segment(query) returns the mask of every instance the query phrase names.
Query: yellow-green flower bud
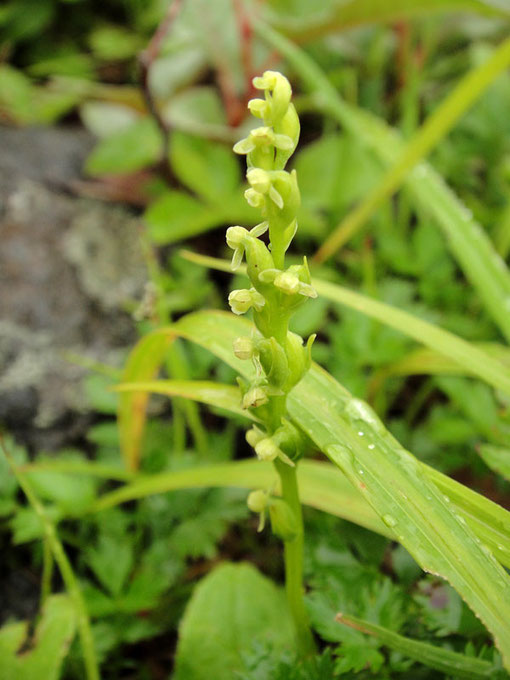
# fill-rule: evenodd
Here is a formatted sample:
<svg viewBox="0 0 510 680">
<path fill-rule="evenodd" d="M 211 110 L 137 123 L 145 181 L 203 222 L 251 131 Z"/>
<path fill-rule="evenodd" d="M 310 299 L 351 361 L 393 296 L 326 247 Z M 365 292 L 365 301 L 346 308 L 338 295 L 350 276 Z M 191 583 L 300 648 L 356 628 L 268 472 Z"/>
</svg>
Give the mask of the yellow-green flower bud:
<svg viewBox="0 0 510 680">
<path fill-rule="evenodd" d="M 281 453 L 280 449 L 278 447 L 270 437 L 266 437 L 257 443 L 254 448 L 258 458 L 264 461 L 272 461 L 279 457 Z"/>
<path fill-rule="evenodd" d="M 226 234 L 226 241 L 228 246 L 232 249 L 236 249 L 243 245 L 243 241 L 248 234 L 248 230 L 243 227 L 239 226 L 232 226 L 227 229 Z"/>
<path fill-rule="evenodd" d="M 301 284 L 297 275 L 288 271 L 279 273 L 274 280 L 274 285 L 280 289 L 284 293 L 288 295 L 293 295 L 299 292 Z"/>
<path fill-rule="evenodd" d="M 263 208 L 265 204 L 265 199 L 263 194 L 253 188 L 249 188 L 244 192 L 244 196 L 246 200 L 251 207 L 258 208 Z"/>
<path fill-rule="evenodd" d="M 251 338 L 247 336 L 240 336 L 234 340 L 233 344 L 233 348 L 235 356 L 239 359 L 243 360 L 247 360 L 252 358 L 254 354 L 254 344 Z"/>
<path fill-rule="evenodd" d="M 259 168 L 251 168 L 247 173 L 246 177 L 251 187 L 257 192 L 264 194 L 268 192 L 271 186 L 271 178 L 269 172 Z"/>
<path fill-rule="evenodd" d="M 256 408 L 265 404 L 268 402 L 268 396 L 266 391 L 263 387 L 259 386 L 253 386 L 244 396 L 242 402 L 242 407 L 245 409 L 252 408 Z"/>
<path fill-rule="evenodd" d="M 256 89 L 271 91 L 272 95 L 269 100 L 271 107 L 272 120 L 273 124 L 277 123 L 285 114 L 290 103 L 292 92 L 289 81 L 281 73 L 274 71 L 266 71 L 262 77 L 257 77 L 253 79 L 253 84 Z"/>
<path fill-rule="evenodd" d="M 246 432 L 245 437 L 248 444 L 254 448 L 258 442 L 265 438 L 266 434 L 256 426 L 254 426 Z"/>
<path fill-rule="evenodd" d="M 256 98 L 249 101 L 247 105 L 252 115 L 258 118 L 263 119 L 267 119 L 270 115 L 271 111 L 269 103 L 262 99 Z"/>
<path fill-rule="evenodd" d="M 248 507 L 252 512 L 257 513 L 262 513 L 267 508 L 268 504 L 268 496 L 267 492 L 259 489 L 253 491 L 248 495 L 247 502 Z"/>
<path fill-rule="evenodd" d="M 245 313 L 253 306 L 256 310 L 260 310 L 265 305 L 265 298 L 253 288 L 251 289 L 236 289 L 229 294 L 228 302 L 233 312 L 238 315 L 241 315 Z"/>
</svg>

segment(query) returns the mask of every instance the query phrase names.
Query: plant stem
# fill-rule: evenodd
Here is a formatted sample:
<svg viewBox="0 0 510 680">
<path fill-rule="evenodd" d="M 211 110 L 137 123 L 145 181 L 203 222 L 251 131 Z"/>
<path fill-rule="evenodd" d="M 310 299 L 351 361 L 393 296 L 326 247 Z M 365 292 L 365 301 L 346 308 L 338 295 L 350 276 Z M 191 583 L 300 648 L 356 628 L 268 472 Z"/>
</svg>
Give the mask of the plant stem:
<svg viewBox="0 0 510 680">
<path fill-rule="evenodd" d="M 51 584 L 53 572 L 53 555 L 50 544 L 47 538 L 45 537 L 42 542 L 43 556 L 43 567 L 41 583 L 40 607 L 42 608 L 51 592 Z"/>
<path fill-rule="evenodd" d="M 85 671 L 85 677 L 89 680 L 100 680 L 99 668 L 87 608 L 75 574 L 56 531 L 54 524 L 49 518 L 43 506 L 35 494 L 27 478 L 16 465 L 9 454 L 0 437 L 0 442 L 12 471 L 29 502 L 42 523 L 44 530 L 44 536 L 53 554 L 54 559 L 58 566 L 67 591 L 75 607 L 77 619 L 77 625 L 81 641 Z"/>
<path fill-rule="evenodd" d="M 295 623 L 299 654 L 306 657 L 315 651 L 315 645 L 311 631 L 304 602 L 303 573 L 304 528 L 295 467 L 292 467 L 276 459 L 275 466 L 281 480 L 282 498 L 288 504 L 295 516 L 297 525 L 297 534 L 292 540 L 284 541 L 285 579 L 286 594 L 291 614 Z"/>
</svg>

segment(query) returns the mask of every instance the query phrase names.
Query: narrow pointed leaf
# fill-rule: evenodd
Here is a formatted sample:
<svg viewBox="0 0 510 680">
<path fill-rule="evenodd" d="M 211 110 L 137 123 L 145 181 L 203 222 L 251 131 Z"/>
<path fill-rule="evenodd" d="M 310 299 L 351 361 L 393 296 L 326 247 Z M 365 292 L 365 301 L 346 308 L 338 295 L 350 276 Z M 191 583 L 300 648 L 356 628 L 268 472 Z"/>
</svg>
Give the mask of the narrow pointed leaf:
<svg viewBox="0 0 510 680">
<path fill-rule="evenodd" d="M 339 613 L 336 618 L 339 623 L 347 625 L 359 631 L 375 637 L 386 646 L 429 667 L 440 671 L 448 675 L 469 680 L 475 680 L 492 677 L 494 669 L 491 663 L 481 659 L 470 657 L 420 641 L 413 640 L 398 634 L 386 628 L 346 614 Z"/>
<path fill-rule="evenodd" d="M 160 380 L 153 381 L 126 383 L 119 384 L 115 389 L 120 392 L 141 392 L 156 393 L 173 397 L 181 397 L 194 400 L 211 406 L 220 408 L 255 421 L 259 421 L 251 411 L 241 408 L 241 395 L 238 387 L 207 381 L 179 380 Z"/>
<path fill-rule="evenodd" d="M 336 284 L 313 278 L 312 283 L 319 295 L 333 302 L 356 310 L 398 331 L 450 359 L 458 368 L 462 367 L 467 374 L 475 376 L 507 394 L 510 394 L 510 370 L 506 364 L 509 360 L 510 350 L 500 345 L 495 344 L 478 346 L 468 342 L 452 333 L 402 310 Z M 230 271 L 228 262 L 218 259 L 199 255 L 182 250 L 183 257 L 198 264 L 223 271 Z M 238 273 L 244 273 L 244 269 L 239 268 Z"/>
<path fill-rule="evenodd" d="M 149 395 L 146 391 L 122 393 L 119 400 L 118 417 L 121 449 L 127 469 L 133 470 L 138 468 L 140 457 L 141 442 L 146 416 L 146 406 Z M 143 339 L 143 343 L 138 343 L 130 354 L 128 361 L 122 375 L 122 382 L 144 381 L 153 378 L 160 368 L 166 351 L 175 338 L 175 334 L 167 331 L 156 331 L 148 335 Z"/>
</svg>

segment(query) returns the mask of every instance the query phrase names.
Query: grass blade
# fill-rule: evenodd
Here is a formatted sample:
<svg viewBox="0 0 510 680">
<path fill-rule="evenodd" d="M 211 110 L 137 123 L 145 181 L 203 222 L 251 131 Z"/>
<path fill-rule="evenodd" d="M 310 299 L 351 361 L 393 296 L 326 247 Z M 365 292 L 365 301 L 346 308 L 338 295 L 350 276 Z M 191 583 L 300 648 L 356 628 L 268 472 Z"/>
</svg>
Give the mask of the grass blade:
<svg viewBox="0 0 510 680">
<path fill-rule="evenodd" d="M 506 394 L 510 394 L 510 370 L 498 359 L 506 353 L 499 351 L 489 352 L 462 339 L 454 334 L 395 307 L 378 301 L 344 287 L 314 278 L 313 285 L 319 294 L 333 302 L 356 310 L 401 332 L 453 361 L 454 365 L 462 367 L 468 375 L 476 376 Z M 181 251 L 185 258 L 196 263 L 224 271 L 231 271 L 229 263 L 219 259 L 193 254 L 187 251 Z M 240 267 L 238 273 L 243 271 Z"/>
<path fill-rule="evenodd" d="M 412 168 L 429 154 L 439 142 L 453 127 L 462 116 L 477 100 L 510 63 L 510 38 L 502 43 L 485 62 L 468 72 L 422 125 L 411 140 L 407 144 L 402 143 L 397 160 L 392 163 L 378 185 L 373 188 L 364 199 L 341 223 L 329 236 L 317 253 L 316 260 L 321 262 L 329 258 L 363 227 L 381 204 L 395 193 L 403 184 Z"/>
<path fill-rule="evenodd" d="M 462 678 L 466 680 L 476 680 L 484 678 L 490 678 L 494 670 L 493 665 L 489 662 L 478 658 L 470 657 L 423 642 L 410 639 L 383 627 L 353 616 L 340 613 L 335 617 L 337 621 L 363 633 L 376 637 L 386 646 L 427 666 L 435 669 L 455 678 Z"/>
<path fill-rule="evenodd" d="M 303 17 L 296 18 L 296 14 L 275 15 L 271 17 L 271 24 L 297 41 L 304 42 L 335 32 L 366 24 L 402 21 L 412 19 L 419 16 L 456 11 L 469 11 L 489 16 L 508 15 L 510 11 L 503 4 L 497 6 L 488 0 L 393 0 L 389 2 L 385 0 L 348 0 L 344 2 L 333 2 L 328 11 L 318 11 L 316 4 L 310 4 L 310 11 Z"/>
<path fill-rule="evenodd" d="M 154 381 L 127 383 L 122 383 L 116 386 L 115 390 L 121 392 L 143 392 L 156 393 L 173 397 L 182 397 L 203 403 L 213 407 L 221 408 L 254 421 L 258 421 L 254 414 L 241 407 L 240 391 L 238 387 L 206 381 L 180 380 L 160 380 Z"/>
<path fill-rule="evenodd" d="M 482 444 L 479 448 L 479 454 L 489 468 L 510 482 L 510 449 L 487 444 Z"/>
<path fill-rule="evenodd" d="M 447 240 L 450 248 L 466 277 L 476 289 L 488 312 L 510 342 L 510 274 L 504 262 L 495 250 L 487 235 L 462 203 L 445 184 L 441 177 L 426 163 L 422 161 L 407 176 L 406 185 L 421 209 L 434 218 Z M 283 55 L 297 72 L 305 85 L 316 96 L 317 104 L 371 149 L 385 166 L 400 164 L 406 146 L 398 133 L 374 116 L 343 101 L 320 68 L 299 48 L 265 24 L 257 22 L 256 29 L 260 36 Z M 500 48 L 499 59 L 506 60 L 510 52 L 510 40 Z"/>
<path fill-rule="evenodd" d="M 149 394 L 143 391 L 141 392 L 123 392 L 119 400 L 118 418 L 121 449 L 126 466 L 130 470 L 135 470 L 139 467 L 141 442 L 146 416 L 146 406 Z M 158 330 L 151 333 L 143 338 L 143 343 L 138 343 L 130 354 L 128 361 L 122 375 L 122 382 L 127 382 L 143 381 L 151 379 L 161 367 L 166 351 L 175 338 L 174 334 L 167 329 L 162 331 Z"/>
</svg>

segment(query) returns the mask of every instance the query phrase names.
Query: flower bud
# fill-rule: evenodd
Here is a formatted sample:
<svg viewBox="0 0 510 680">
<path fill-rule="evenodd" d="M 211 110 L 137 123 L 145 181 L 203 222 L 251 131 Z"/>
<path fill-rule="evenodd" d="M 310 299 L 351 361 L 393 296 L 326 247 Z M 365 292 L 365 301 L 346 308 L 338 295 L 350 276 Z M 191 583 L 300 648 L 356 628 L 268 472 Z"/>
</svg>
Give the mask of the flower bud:
<svg viewBox="0 0 510 680">
<path fill-rule="evenodd" d="M 255 208 L 264 208 L 265 202 L 264 195 L 253 188 L 249 188 L 244 192 L 244 196 L 249 205 Z"/>
<path fill-rule="evenodd" d="M 260 293 L 253 288 L 249 289 L 238 289 L 231 292 L 228 299 L 229 304 L 233 312 L 238 315 L 244 314 L 253 306 L 258 312 L 265 304 L 265 299 Z"/>
<path fill-rule="evenodd" d="M 261 119 L 265 119 L 269 117 L 270 113 L 270 105 L 263 99 L 256 98 L 249 101 L 247 106 L 253 116 Z"/>
<path fill-rule="evenodd" d="M 232 249 L 236 249 L 243 245 L 243 241 L 248 233 L 248 230 L 240 226 L 232 226 L 227 229 L 226 234 L 226 241 L 228 246 Z"/>
<path fill-rule="evenodd" d="M 268 496 L 266 492 L 260 489 L 252 491 L 248 496 L 247 501 L 248 508 L 253 512 L 256 513 L 262 513 L 267 508 L 268 502 Z"/>
<path fill-rule="evenodd" d="M 246 177 L 251 187 L 256 191 L 262 194 L 264 194 L 268 192 L 271 186 L 271 181 L 270 174 L 266 171 L 262 169 L 258 168 L 251 168 L 247 173 Z"/>
<path fill-rule="evenodd" d="M 266 391 L 260 386 L 253 386 L 244 396 L 242 402 L 242 408 L 245 409 L 252 408 L 256 408 L 265 404 L 268 402 L 268 396 Z"/>
<path fill-rule="evenodd" d="M 265 461 L 272 461 L 279 457 L 281 453 L 280 449 L 278 447 L 270 437 L 266 437 L 257 443 L 255 447 L 255 451 L 259 459 Z"/>
<path fill-rule="evenodd" d="M 287 271 L 279 273 L 274 280 L 274 285 L 280 289 L 284 293 L 288 295 L 292 295 L 298 293 L 300 289 L 301 283 L 299 280 L 298 276 L 294 273 Z"/>
<path fill-rule="evenodd" d="M 233 348 L 235 356 L 239 359 L 243 360 L 247 360 L 252 358 L 254 353 L 254 344 L 251 338 L 244 336 L 240 336 L 234 340 L 233 344 Z"/>
<path fill-rule="evenodd" d="M 256 426 L 254 426 L 246 432 L 245 437 L 248 444 L 254 448 L 258 442 L 265 438 L 266 434 Z"/>
</svg>

